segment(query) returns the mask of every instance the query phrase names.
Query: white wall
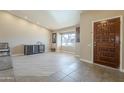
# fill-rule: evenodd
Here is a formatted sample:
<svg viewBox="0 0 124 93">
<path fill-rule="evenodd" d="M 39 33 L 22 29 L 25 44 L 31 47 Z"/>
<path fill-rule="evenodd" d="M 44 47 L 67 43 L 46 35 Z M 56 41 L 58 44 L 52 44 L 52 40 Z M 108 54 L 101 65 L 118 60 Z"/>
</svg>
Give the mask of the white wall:
<svg viewBox="0 0 124 93">
<path fill-rule="evenodd" d="M 27 21 L 12 15 L 6 12 L 0 11 L 0 42 L 9 42 L 9 44 L 11 49 L 11 53 L 14 54 L 23 54 L 24 48 L 23 50 L 23 45 L 26 44 L 36 44 L 37 41 L 41 41 L 46 46 L 46 50 L 47 52 L 50 46 L 50 31 L 49 31 L 46 29 L 38 26 Z"/>
<path fill-rule="evenodd" d="M 80 42 L 76 42 L 75 45 L 75 55 L 78 57 L 80 57 L 80 52 L 81 54 L 80 47 Z"/>
</svg>

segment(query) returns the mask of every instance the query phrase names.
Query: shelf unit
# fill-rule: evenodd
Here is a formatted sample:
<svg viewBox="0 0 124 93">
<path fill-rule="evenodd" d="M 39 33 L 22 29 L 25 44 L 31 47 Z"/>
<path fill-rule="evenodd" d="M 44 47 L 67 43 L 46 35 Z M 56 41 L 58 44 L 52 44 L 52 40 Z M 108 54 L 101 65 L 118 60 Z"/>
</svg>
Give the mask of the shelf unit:
<svg viewBox="0 0 124 93">
<path fill-rule="evenodd" d="M 41 53 L 45 52 L 45 45 L 41 44 L 43 45 L 24 45 L 24 55 L 29 55 Z"/>
</svg>

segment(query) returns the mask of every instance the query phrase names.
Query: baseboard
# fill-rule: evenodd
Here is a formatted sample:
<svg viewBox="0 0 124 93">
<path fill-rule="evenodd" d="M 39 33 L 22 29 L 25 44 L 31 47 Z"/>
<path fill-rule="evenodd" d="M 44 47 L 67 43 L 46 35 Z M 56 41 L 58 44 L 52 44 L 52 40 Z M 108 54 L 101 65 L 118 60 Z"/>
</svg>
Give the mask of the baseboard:
<svg viewBox="0 0 124 93">
<path fill-rule="evenodd" d="M 119 71 L 124 73 L 124 69 L 119 69 L 121 70 L 113 68 L 106 66 L 94 63 L 91 61 L 83 59 L 80 59 L 80 61 L 85 62 L 96 65 L 106 68 L 112 69 L 115 70 L 119 70 Z"/>
<path fill-rule="evenodd" d="M 110 67 L 108 66 L 103 65 L 95 63 L 93 64 L 95 65 L 109 69 L 116 70 L 120 71 L 118 70 L 120 69 Z M 121 70 L 120 72 L 122 72 Z"/>
<path fill-rule="evenodd" d="M 75 54 L 73 52 L 63 51 L 61 52 L 63 52 L 71 54 Z"/>
<path fill-rule="evenodd" d="M 124 69 L 120 69 L 120 72 L 124 72 Z"/>
<path fill-rule="evenodd" d="M 93 64 L 93 62 L 88 60 L 82 59 L 79 60 L 81 61 Z"/>
<path fill-rule="evenodd" d="M 13 54 L 10 56 L 23 56 L 25 54 Z"/>
<path fill-rule="evenodd" d="M 121 72 L 124 72 L 124 70 L 123 68 Z"/>
</svg>

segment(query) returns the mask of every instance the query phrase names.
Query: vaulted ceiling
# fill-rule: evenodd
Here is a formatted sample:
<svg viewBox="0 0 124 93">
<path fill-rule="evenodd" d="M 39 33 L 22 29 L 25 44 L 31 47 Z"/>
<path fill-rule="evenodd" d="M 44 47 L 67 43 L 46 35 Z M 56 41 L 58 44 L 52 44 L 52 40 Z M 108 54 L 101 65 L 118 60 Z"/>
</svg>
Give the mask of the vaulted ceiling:
<svg viewBox="0 0 124 93">
<path fill-rule="evenodd" d="M 67 27 L 77 25 L 75 24 L 79 24 L 80 18 L 80 13 L 83 11 L 77 10 L 10 10 L 12 11 L 7 11 L 10 13 L 17 16 L 27 20 L 34 23 L 42 26 L 51 30 L 55 30 L 60 29 Z"/>
</svg>

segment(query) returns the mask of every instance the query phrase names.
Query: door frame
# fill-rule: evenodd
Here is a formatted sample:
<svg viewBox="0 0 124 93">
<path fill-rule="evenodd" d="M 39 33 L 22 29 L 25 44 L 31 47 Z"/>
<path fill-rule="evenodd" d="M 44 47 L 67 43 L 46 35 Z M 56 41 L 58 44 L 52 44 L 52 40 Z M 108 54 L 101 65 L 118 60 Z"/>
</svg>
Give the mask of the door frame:
<svg viewBox="0 0 124 93">
<path fill-rule="evenodd" d="M 94 63 L 94 42 L 93 44 L 94 40 L 94 24 L 95 22 L 107 20 L 117 18 L 119 17 L 120 19 L 120 65 L 119 69 L 122 73 L 123 72 L 122 63 L 122 49 L 123 45 L 122 47 L 123 43 L 123 16 L 121 15 L 119 16 L 109 17 L 97 20 L 92 21 L 92 33 L 91 31 L 92 37 L 92 44 L 91 42 L 92 50 L 92 60 L 93 64 L 95 64 L 97 63 Z M 117 68 L 113 68 L 108 66 L 98 64 L 97 65 L 103 66 L 109 68 L 115 69 Z"/>
</svg>

